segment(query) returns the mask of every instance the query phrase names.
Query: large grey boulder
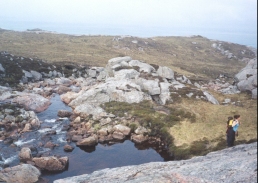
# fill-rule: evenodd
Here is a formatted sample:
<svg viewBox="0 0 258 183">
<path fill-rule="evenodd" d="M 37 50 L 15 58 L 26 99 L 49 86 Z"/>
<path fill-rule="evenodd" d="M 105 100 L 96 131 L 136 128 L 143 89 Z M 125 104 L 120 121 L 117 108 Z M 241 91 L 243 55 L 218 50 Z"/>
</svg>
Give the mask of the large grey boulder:
<svg viewBox="0 0 258 183">
<path fill-rule="evenodd" d="M 257 69 L 247 68 L 243 68 L 245 69 L 242 69 L 239 73 L 235 75 L 235 78 L 239 81 L 240 81 L 244 80 L 248 78 L 248 75 L 254 76 L 252 75 L 257 75 Z"/>
<path fill-rule="evenodd" d="M 255 93 L 255 92 L 257 88 L 257 60 L 256 58 L 254 59 L 249 60 L 248 64 L 237 74 L 236 73 L 235 78 L 237 81 L 237 86 L 240 91 L 248 91 L 252 92 L 252 98 L 256 98 L 254 97 L 258 95 L 256 94 Z"/>
<path fill-rule="evenodd" d="M 42 74 L 36 71 L 32 70 L 31 69 L 31 73 L 32 75 L 34 80 L 37 81 L 41 80 L 42 78 Z"/>
<path fill-rule="evenodd" d="M 137 78 L 140 74 L 140 73 L 133 69 L 123 69 L 115 72 L 114 70 L 114 76 L 115 78 L 120 80 L 123 79 L 133 79 Z"/>
<path fill-rule="evenodd" d="M 174 71 L 169 68 L 165 66 L 164 67 L 160 66 L 159 67 L 157 71 L 157 73 L 158 75 L 167 79 L 174 79 Z"/>
<path fill-rule="evenodd" d="M 108 61 L 108 63 L 105 68 L 107 75 L 107 77 L 113 77 L 114 75 L 113 71 L 116 70 L 114 69 L 122 66 L 128 66 L 128 63 L 131 59 L 132 61 L 132 58 L 128 56 L 124 56 L 126 57 L 119 57 L 113 58 Z"/>
<path fill-rule="evenodd" d="M 13 167 L 9 167 L 4 169 L 1 171 L 0 172 L 0 182 L 15 183 L 34 183 L 38 181 L 41 174 L 39 170 L 35 167 L 29 164 L 22 164 Z"/>
<path fill-rule="evenodd" d="M 256 88 L 257 88 L 257 74 L 255 75 L 253 75 L 247 78 L 248 79 L 241 80 L 241 81 L 237 83 L 237 86 L 240 91 L 251 91 Z"/>
<path fill-rule="evenodd" d="M 98 115 L 98 114 L 103 112 L 99 105 L 107 102 L 114 101 L 132 103 L 138 103 L 144 100 L 151 100 L 151 97 L 147 94 L 141 91 L 141 89 L 139 85 L 137 85 L 129 80 L 117 80 L 113 78 L 108 78 L 105 83 L 100 83 L 102 84 L 92 86 L 91 88 L 85 91 L 80 93 L 76 98 L 69 103 L 69 107 L 70 106 L 75 109 L 75 113 L 83 113 L 88 114 L 86 113 L 90 112 L 90 114 Z"/>
<path fill-rule="evenodd" d="M 118 64 L 120 64 L 122 62 L 130 62 L 128 61 L 132 60 L 132 58 L 128 56 L 124 56 L 126 57 L 119 57 L 113 58 L 108 61 L 108 65 L 111 66 Z"/>
<path fill-rule="evenodd" d="M 206 183 L 212 183 L 223 182 L 227 183 L 236 182 L 257 182 L 257 142 L 250 144 L 245 144 L 210 153 L 205 156 L 200 156 L 187 160 L 163 162 L 154 162 L 137 165 L 127 166 L 115 168 L 108 168 L 96 171 L 90 174 L 86 174 L 57 180 L 53 183 L 70 183 L 89 182 L 93 183 L 106 182 L 121 183 L 119 182 L 137 183 L 148 182 L 153 183 L 160 182 L 178 182 L 197 183 L 201 182 Z"/>
<path fill-rule="evenodd" d="M 134 67 L 132 66 L 137 66 L 139 67 L 139 71 L 142 72 L 142 71 L 148 73 L 154 72 L 155 70 L 156 69 L 152 66 L 146 63 L 136 60 L 131 60 L 128 64 L 130 65 L 128 66 Z"/>
<path fill-rule="evenodd" d="M 149 80 L 142 78 L 137 78 L 136 80 L 135 78 L 135 83 L 139 85 L 143 91 L 148 91 L 148 94 L 151 95 L 159 95 L 161 93 L 159 85 L 159 81 L 157 80 Z"/>
</svg>

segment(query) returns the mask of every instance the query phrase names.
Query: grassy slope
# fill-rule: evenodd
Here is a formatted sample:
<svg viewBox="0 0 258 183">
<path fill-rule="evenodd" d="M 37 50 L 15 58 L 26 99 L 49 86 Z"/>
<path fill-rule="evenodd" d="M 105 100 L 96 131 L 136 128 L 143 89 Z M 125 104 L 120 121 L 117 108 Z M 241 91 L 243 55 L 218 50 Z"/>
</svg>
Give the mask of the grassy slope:
<svg viewBox="0 0 258 183">
<path fill-rule="evenodd" d="M 169 67 L 178 73 L 183 74 L 193 79 L 197 78 L 207 80 L 216 78 L 220 74 L 227 74 L 232 77 L 242 68 L 247 64 L 234 59 L 228 59 L 218 51 L 211 47 L 211 44 L 218 41 L 212 41 L 199 36 L 195 37 L 168 37 L 142 38 L 128 37 L 118 40 L 113 40 L 114 36 L 70 36 L 72 35 L 42 33 L 38 34 L 34 33 L 17 32 L 0 30 L 0 50 L 9 52 L 15 55 L 27 57 L 39 58 L 47 61 L 51 63 L 66 61 L 96 66 L 105 66 L 108 60 L 114 57 L 128 55 L 135 59 L 145 61 L 145 62 Z M 183 99 L 181 103 L 174 103 L 170 105 L 179 107 L 196 114 L 196 122 L 192 123 L 185 121 L 179 123 L 170 128 L 170 132 L 174 138 L 175 145 L 180 146 L 184 144 L 189 147 L 193 142 L 204 138 L 210 140 L 208 146 L 215 146 L 218 138 L 225 138 L 226 122 L 227 117 L 237 113 L 241 115 L 242 124 L 239 130 L 239 136 L 236 141 L 243 142 L 252 139 L 257 139 L 257 100 L 252 100 L 249 95 L 244 94 L 228 95 L 226 96 L 209 91 L 221 102 L 226 98 L 230 98 L 234 101 L 240 101 L 243 106 L 237 106 L 231 105 L 227 106 L 219 105 L 213 105 L 209 103 L 190 99 Z M 247 51 L 243 55 L 240 50 L 248 50 L 245 46 L 223 42 L 222 43 L 225 49 L 229 50 L 239 58 L 247 57 L 252 59 L 254 55 Z M 131 42 L 137 40 L 137 44 Z M 196 44 L 191 43 L 196 42 Z"/>
</svg>

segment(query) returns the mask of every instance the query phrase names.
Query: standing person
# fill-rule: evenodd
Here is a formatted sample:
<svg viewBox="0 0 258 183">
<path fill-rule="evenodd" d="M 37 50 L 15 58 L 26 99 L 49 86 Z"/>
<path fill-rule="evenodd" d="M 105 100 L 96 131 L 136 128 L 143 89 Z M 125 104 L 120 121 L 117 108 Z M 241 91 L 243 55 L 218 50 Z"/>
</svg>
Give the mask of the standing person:
<svg viewBox="0 0 258 183">
<path fill-rule="evenodd" d="M 235 141 L 234 137 L 235 139 L 235 134 L 233 130 L 232 123 L 233 125 L 233 117 L 228 117 L 227 126 L 227 132 L 226 130 L 227 138 L 227 145 L 228 147 L 232 147 L 233 145 L 234 139 Z"/>
<path fill-rule="evenodd" d="M 240 124 L 240 120 L 239 122 L 240 118 L 240 115 L 234 115 L 234 120 L 232 124 L 233 129 L 235 132 L 235 136 L 238 136 L 238 128 Z"/>
<path fill-rule="evenodd" d="M 229 116 L 231 117 L 228 117 L 227 124 L 227 128 L 226 133 L 228 133 L 229 126 L 230 127 L 232 127 L 233 121 L 233 117 Z"/>
</svg>

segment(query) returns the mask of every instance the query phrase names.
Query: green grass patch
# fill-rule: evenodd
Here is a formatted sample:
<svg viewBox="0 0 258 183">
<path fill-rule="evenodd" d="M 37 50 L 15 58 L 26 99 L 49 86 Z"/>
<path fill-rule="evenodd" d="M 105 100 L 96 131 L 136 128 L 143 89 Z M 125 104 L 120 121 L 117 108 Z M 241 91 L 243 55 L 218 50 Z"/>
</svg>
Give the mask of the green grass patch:
<svg viewBox="0 0 258 183">
<path fill-rule="evenodd" d="M 183 119 L 188 118 L 192 121 L 194 121 L 195 117 L 195 115 L 181 109 L 171 108 L 173 107 L 167 107 L 168 111 L 169 109 L 169 114 L 160 113 L 154 109 L 155 104 L 150 101 L 143 101 L 139 103 L 135 103 L 131 104 L 124 102 L 117 102 L 114 101 L 103 104 L 102 107 L 109 113 L 111 113 L 117 116 L 122 117 L 126 115 L 124 114 L 129 114 L 131 115 L 138 121 L 139 125 L 140 125 L 146 128 L 151 129 L 150 136 L 157 136 L 161 138 L 161 140 L 169 146 L 173 143 L 173 138 L 169 132 L 169 128 L 178 123 Z M 134 123 L 130 124 L 127 125 L 136 130 L 137 125 Z"/>
</svg>

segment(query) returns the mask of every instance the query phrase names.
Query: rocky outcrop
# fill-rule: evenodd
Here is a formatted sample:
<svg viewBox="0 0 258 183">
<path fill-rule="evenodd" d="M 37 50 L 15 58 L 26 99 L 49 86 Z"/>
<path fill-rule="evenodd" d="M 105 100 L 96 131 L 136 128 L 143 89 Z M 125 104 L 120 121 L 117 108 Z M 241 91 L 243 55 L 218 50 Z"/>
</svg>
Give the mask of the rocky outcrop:
<svg viewBox="0 0 258 183">
<path fill-rule="evenodd" d="M 97 182 L 112 182 L 116 183 L 123 182 L 133 183 L 150 182 L 184 182 L 188 183 L 197 182 L 211 183 L 222 182 L 228 183 L 233 182 L 257 182 L 257 141 L 256 143 L 239 145 L 234 147 L 215 152 L 212 152 L 204 156 L 195 157 L 191 159 L 187 160 L 163 162 L 155 162 L 138 165 L 121 167 L 109 169 L 109 168 L 93 172 L 93 173 L 56 180 L 53 183 L 62 183 Z"/>
<path fill-rule="evenodd" d="M 39 170 L 35 167 L 29 164 L 22 164 L 12 167 L 3 169 L 5 170 L 0 171 L 0 182 L 15 183 L 15 182 L 24 183 L 34 183 L 38 181 L 41 174 Z"/>
<path fill-rule="evenodd" d="M 242 69 L 239 73 L 235 75 L 235 79 L 238 81 L 237 86 L 240 91 L 248 91 L 252 93 L 252 98 L 257 98 L 257 59 L 255 58 L 256 59 L 251 59 L 248 63 L 245 68 Z"/>
</svg>

